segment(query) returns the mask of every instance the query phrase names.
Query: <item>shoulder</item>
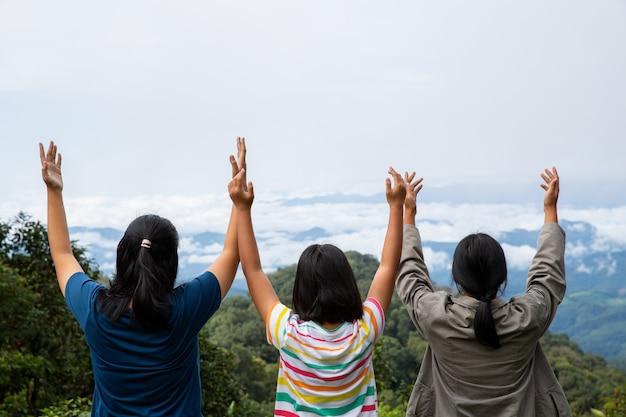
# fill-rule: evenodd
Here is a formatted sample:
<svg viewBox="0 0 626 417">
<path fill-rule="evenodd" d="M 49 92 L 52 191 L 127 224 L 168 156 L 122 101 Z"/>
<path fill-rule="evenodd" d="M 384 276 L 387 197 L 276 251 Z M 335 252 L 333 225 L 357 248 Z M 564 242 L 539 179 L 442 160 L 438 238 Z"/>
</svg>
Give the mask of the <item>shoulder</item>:
<svg viewBox="0 0 626 417">
<path fill-rule="evenodd" d="M 83 272 L 76 272 L 71 276 L 66 285 L 65 296 L 66 303 L 69 308 L 83 329 L 85 328 L 87 317 L 93 309 L 96 301 L 98 291 L 107 287 L 91 279 Z"/>
<path fill-rule="evenodd" d="M 186 304 L 205 304 L 218 305 L 221 304 L 221 291 L 219 283 L 215 275 L 209 271 L 204 271 L 202 274 L 180 285 L 174 289 L 173 298 Z"/>
<path fill-rule="evenodd" d="M 208 271 L 204 271 L 202 274 L 184 283 L 176 288 L 174 292 L 180 292 L 192 296 L 205 297 L 209 295 L 219 295 L 221 299 L 221 292 L 218 280 L 212 272 Z"/>
<path fill-rule="evenodd" d="M 68 298 L 75 296 L 84 296 L 86 292 L 95 292 L 101 288 L 105 288 L 103 285 L 93 280 L 82 271 L 73 274 L 69 279 L 66 286 L 66 292 L 65 296 Z"/>
<path fill-rule="evenodd" d="M 296 318 L 297 320 L 297 315 L 293 314 L 293 310 L 283 304 L 279 301 L 276 301 L 269 310 L 268 314 L 265 320 L 268 324 L 271 323 L 275 323 L 281 321 L 287 321 L 291 318 Z"/>
<path fill-rule="evenodd" d="M 363 304 L 363 315 L 361 322 L 363 325 L 363 329 L 372 334 L 376 339 L 381 334 L 385 323 L 385 317 L 383 309 L 377 300 L 371 297 L 368 297 Z M 372 332 L 368 331 L 372 329 Z"/>
</svg>

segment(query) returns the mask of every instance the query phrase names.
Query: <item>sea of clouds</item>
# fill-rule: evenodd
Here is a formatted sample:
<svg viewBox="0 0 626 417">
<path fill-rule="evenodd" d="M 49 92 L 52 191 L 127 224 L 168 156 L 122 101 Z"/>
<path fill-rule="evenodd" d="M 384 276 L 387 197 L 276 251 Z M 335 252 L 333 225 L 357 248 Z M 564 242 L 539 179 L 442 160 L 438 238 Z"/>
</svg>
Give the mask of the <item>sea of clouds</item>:
<svg viewBox="0 0 626 417">
<path fill-rule="evenodd" d="M 253 207 L 253 221 L 263 265 L 268 273 L 278 268 L 296 263 L 302 250 L 311 243 L 332 243 L 345 250 L 352 250 L 379 257 L 388 219 L 388 207 L 384 195 L 333 195 L 301 197 L 297 198 L 275 194 L 256 197 Z M 168 218 L 175 224 L 181 236 L 180 251 L 180 262 L 182 269 L 187 265 L 209 265 L 219 253 L 231 210 L 231 203 L 226 194 L 208 194 L 192 196 L 138 196 L 122 199 L 103 197 L 67 198 L 65 202 L 70 229 L 81 227 L 80 231 L 72 234 L 71 239 L 97 253 L 100 269 L 110 273 L 114 266 L 116 245 L 123 231 L 132 219 L 141 214 L 155 213 Z M 494 204 L 440 202 L 420 203 L 418 198 L 418 225 L 424 242 L 426 263 L 431 271 L 449 270 L 451 261 L 449 252 L 433 250 L 434 243 L 457 242 L 468 233 L 485 232 L 497 238 L 506 233 L 520 230 L 538 231 L 543 222 L 542 200 L 527 204 L 506 203 Z M 583 239 L 568 239 L 567 253 L 571 260 L 596 252 L 608 261 L 604 264 L 588 265 L 574 262 L 577 271 L 591 274 L 602 268 L 604 274 L 613 274 L 610 253 L 624 251 L 626 247 L 626 206 L 607 208 L 580 208 L 565 206 L 559 208 L 560 221 L 587 223 L 592 226 L 588 236 Z M 21 202 L 5 202 L 0 204 L 0 216 L 4 222 L 21 211 L 45 223 L 45 202 L 40 194 L 37 201 L 26 198 Z M 526 243 L 520 245 L 503 243 L 509 268 L 527 269 L 534 254 L 535 247 Z M 216 234 L 214 241 L 202 243 L 195 235 Z M 584 232 L 585 225 L 569 225 L 571 232 Z M 101 228 L 112 229 L 103 234 Z"/>
</svg>

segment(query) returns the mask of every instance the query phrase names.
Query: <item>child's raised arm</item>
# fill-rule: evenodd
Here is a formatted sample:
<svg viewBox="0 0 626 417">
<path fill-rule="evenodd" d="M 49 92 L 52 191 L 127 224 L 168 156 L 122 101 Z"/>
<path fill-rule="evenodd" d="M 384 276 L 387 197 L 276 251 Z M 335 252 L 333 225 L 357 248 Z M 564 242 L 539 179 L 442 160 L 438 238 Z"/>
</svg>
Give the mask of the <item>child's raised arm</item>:
<svg viewBox="0 0 626 417">
<path fill-rule="evenodd" d="M 265 321 L 272 306 L 279 300 L 268 278 L 262 268 L 256 240 L 253 229 L 251 214 L 251 209 L 254 198 L 254 188 L 251 182 L 246 184 L 245 169 L 242 169 L 232 180 L 228 186 L 229 194 L 235 206 L 237 212 L 239 253 L 241 258 L 241 263 L 251 297 L 261 317 Z"/>
<path fill-rule="evenodd" d="M 393 188 L 391 178 L 386 178 L 386 196 L 390 211 L 389 214 L 388 225 L 382 251 L 380 264 L 376 272 L 369 290 L 368 296 L 377 300 L 386 314 L 394 291 L 395 278 L 400 259 L 402 245 L 403 227 L 403 206 L 406 193 L 406 189 L 402 177 L 391 166 L 389 172 L 393 177 Z"/>
<path fill-rule="evenodd" d="M 57 145 L 51 140 L 47 152 L 44 152 L 44 145 L 39 142 L 40 157 L 42 168 L 42 178 L 47 187 L 47 218 L 48 238 L 51 255 L 54 264 L 58 282 L 61 292 L 65 297 L 65 289 L 70 277 L 75 273 L 84 271 L 73 254 L 71 245 L 62 195 L 63 183 L 61 172 L 61 153 L 57 154 Z"/>
<path fill-rule="evenodd" d="M 239 256 L 236 209 L 233 205 L 231 213 L 222 252 L 207 269 L 215 275 L 220 285 L 222 299 L 226 296 L 233 283 L 238 267 L 240 258 Z M 231 154 L 230 159 L 232 174 L 233 178 L 243 169 L 245 173 L 246 163 L 246 155 L 245 138 L 237 137 L 237 159 Z"/>
</svg>

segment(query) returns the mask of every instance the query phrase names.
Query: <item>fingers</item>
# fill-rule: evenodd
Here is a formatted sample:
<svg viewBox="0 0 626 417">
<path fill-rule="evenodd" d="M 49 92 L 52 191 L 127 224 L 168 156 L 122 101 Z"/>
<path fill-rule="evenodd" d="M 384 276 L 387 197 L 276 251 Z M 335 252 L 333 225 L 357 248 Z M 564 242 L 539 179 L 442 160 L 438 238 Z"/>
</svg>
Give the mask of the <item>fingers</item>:
<svg viewBox="0 0 626 417">
<path fill-rule="evenodd" d="M 39 146 L 40 159 L 43 168 L 45 161 L 45 153 L 43 144 L 40 141 Z"/>
<path fill-rule="evenodd" d="M 410 183 L 410 185 L 411 191 L 415 193 L 416 194 L 421 190 L 423 186 L 422 181 L 423 183 L 423 177 L 420 178 L 414 182 Z"/>
<path fill-rule="evenodd" d="M 543 173 L 540 174 L 542 179 L 544 180 L 545 184 L 540 184 L 541 187 L 546 190 L 552 185 L 554 184 L 558 186 L 559 178 L 558 173 L 555 167 L 551 167 L 553 168 L 551 170 L 546 168 Z"/>
<path fill-rule="evenodd" d="M 237 159 L 239 167 L 240 168 L 246 168 L 246 157 L 247 151 L 245 143 L 245 138 L 243 137 L 238 137 L 237 140 Z"/>
<path fill-rule="evenodd" d="M 392 175 L 394 179 L 394 185 L 397 186 L 399 185 L 403 185 L 403 180 L 401 175 L 397 172 L 395 170 L 393 167 L 389 167 L 389 169 L 388 173 Z"/>
<path fill-rule="evenodd" d="M 237 140 L 237 144 L 238 156 L 241 157 L 245 158 L 246 152 L 247 152 L 245 142 L 245 138 L 243 137 L 238 137 Z"/>
<path fill-rule="evenodd" d="M 233 155 L 230 155 L 229 157 L 230 165 L 231 163 L 232 178 L 234 178 L 238 173 L 240 170 L 237 161 Z"/>
</svg>

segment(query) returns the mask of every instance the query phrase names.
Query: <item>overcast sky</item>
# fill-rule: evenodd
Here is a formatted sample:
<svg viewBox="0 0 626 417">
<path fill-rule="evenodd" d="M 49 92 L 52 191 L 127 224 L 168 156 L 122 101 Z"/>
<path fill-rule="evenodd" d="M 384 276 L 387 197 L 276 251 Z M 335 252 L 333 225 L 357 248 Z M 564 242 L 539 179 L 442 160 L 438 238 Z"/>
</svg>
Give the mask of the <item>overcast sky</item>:
<svg viewBox="0 0 626 417">
<path fill-rule="evenodd" d="M 250 172 L 259 199 L 274 193 L 297 196 L 336 192 L 370 194 L 382 192 L 388 166 L 419 172 L 428 187 L 454 190 L 450 198 L 458 203 L 477 194 L 497 203 L 498 195 L 538 189 L 540 170 L 555 164 L 562 175 L 565 202 L 594 208 L 626 206 L 626 1 L 533 0 L 521 2 L 485 1 L 228 1 L 0 1 L 0 140 L 4 150 L 0 169 L 2 218 L 23 210 L 38 212 L 45 198 L 36 143 L 55 140 L 64 156 L 65 198 L 111 205 L 130 198 L 143 201 L 132 207 L 150 210 L 151 199 L 176 197 L 183 201 L 207 194 L 227 198 L 226 185 L 230 175 L 228 155 L 235 152 L 235 137 L 247 137 Z"/>
</svg>

